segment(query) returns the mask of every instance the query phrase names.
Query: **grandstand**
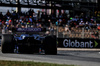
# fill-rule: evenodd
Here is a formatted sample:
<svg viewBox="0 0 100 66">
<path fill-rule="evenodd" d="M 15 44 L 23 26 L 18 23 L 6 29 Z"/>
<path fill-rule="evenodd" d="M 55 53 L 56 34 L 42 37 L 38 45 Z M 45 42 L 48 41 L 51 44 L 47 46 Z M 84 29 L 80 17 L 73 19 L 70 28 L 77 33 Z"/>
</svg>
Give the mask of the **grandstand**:
<svg viewBox="0 0 100 66">
<path fill-rule="evenodd" d="M 25 25 L 30 24 L 36 27 L 46 27 L 51 29 L 47 29 L 51 32 L 49 33 L 52 34 L 57 35 L 57 37 L 68 38 L 90 38 L 99 39 L 100 37 L 100 30 L 98 28 L 100 24 L 100 23 L 98 23 L 96 19 L 97 15 L 95 15 L 95 11 L 97 11 L 98 5 L 98 1 L 96 0 L 35 0 L 37 1 L 31 0 L 11 0 L 13 1 L 9 0 L 0 0 L 0 6 L 11 7 L 15 7 L 19 8 L 17 9 L 18 11 L 11 13 L 9 11 L 5 14 L 7 15 L 2 15 L 2 13 L 0 13 L 0 24 L 1 30 L 3 26 L 6 25 L 6 28 L 10 30 L 13 27 L 11 26 L 18 27 L 25 27 Z M 41 12 L 43 13 L 41 15 L 39 11 L 37 14 L 36 14 L 33 9 L 32 11 L 31 9 L 27 12 L 26 13 L 22 13 L 21 10 L 22 6 L 24 8 L 29 8 L 27 7 L 34 8 L 45 9 L 45 12 Z M 50 9 L 51 13 L 52 14 L 47 14 L 47 10 Z M 69 10 L 69 13 L 65 13 L 64 11 L 67 10 Z M 55 15 L 57 15 L 56 13 L 58 10 L 59 12 L 58 16 Z M 56 25 L 56 20 L 58 23 L 58 25 Z M 63 10 L 63 14 L 61 11 L 61 10 Z M 68 29 L 67 31 L 64 29 Z M 65 26 L 68 25 L 68 27 Z"/>
</svg>

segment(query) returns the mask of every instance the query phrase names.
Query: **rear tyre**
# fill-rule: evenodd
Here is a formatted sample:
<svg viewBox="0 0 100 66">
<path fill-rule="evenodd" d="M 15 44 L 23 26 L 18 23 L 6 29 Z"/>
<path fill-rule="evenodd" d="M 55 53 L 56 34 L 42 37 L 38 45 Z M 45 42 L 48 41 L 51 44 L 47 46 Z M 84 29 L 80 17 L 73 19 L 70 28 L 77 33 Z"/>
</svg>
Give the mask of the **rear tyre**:
<svg viewBox="0 0 100 66">
<path fill-rule="evenodd" d="M 1 45 L 1 49 L 2 53 L 13 53 L 14 51 L 14 36 L 9 34 L 3 34 L 2 36 Z"/>
<path fill-rule="evenodd" d="M 56 36 L 47 36 L 45 39 L 45 54 L 56 55 L 57 53 L 57 47 Z"/>
</svg>

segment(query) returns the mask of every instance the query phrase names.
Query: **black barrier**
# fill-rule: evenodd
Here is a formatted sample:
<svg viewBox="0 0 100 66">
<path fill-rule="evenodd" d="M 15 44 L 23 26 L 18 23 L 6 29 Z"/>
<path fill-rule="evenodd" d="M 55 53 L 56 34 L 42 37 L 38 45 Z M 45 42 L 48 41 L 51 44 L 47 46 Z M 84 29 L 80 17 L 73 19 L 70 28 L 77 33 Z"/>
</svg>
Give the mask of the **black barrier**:
<svg viewBox="0 0 100 66">
<path fill-rule="evenodd" d="M 58 38 L 57 43 L 58 43 L 58 47 L 72 48 L 100 48 L 100 40 L 98 39 L 88 39 L 74 38 Z"/>
</svg>

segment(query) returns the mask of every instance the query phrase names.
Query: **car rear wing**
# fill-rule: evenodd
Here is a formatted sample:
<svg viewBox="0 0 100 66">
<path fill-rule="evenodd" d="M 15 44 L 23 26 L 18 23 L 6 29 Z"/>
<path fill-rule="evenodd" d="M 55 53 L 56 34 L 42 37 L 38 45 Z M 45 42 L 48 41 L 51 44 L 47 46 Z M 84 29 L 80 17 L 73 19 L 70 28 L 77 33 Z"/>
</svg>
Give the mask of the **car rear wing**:
<svg viewBox="0 0 100 66">
<path fill-rule="evenodd" d="M 16 32 L 46 32 L 46 28 L 16 28 Z"/>
</svg>

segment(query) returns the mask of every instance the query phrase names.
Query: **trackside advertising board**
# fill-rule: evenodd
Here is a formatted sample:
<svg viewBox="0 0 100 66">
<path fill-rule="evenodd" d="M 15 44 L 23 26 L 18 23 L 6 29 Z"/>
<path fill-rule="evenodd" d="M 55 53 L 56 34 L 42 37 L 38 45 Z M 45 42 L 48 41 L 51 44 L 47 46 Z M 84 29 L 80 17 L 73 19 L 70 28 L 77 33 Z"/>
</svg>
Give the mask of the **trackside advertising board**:
<svg viewBox="0 0 100 66">
<path fill-rule="evenodd" d="M 58 42 L 58 47 L 72 48 L 100 48 L 100 40 L 98 39 L 87 39 L 73 38 L 58 38 L 57 44 Z"/>
</svg>

